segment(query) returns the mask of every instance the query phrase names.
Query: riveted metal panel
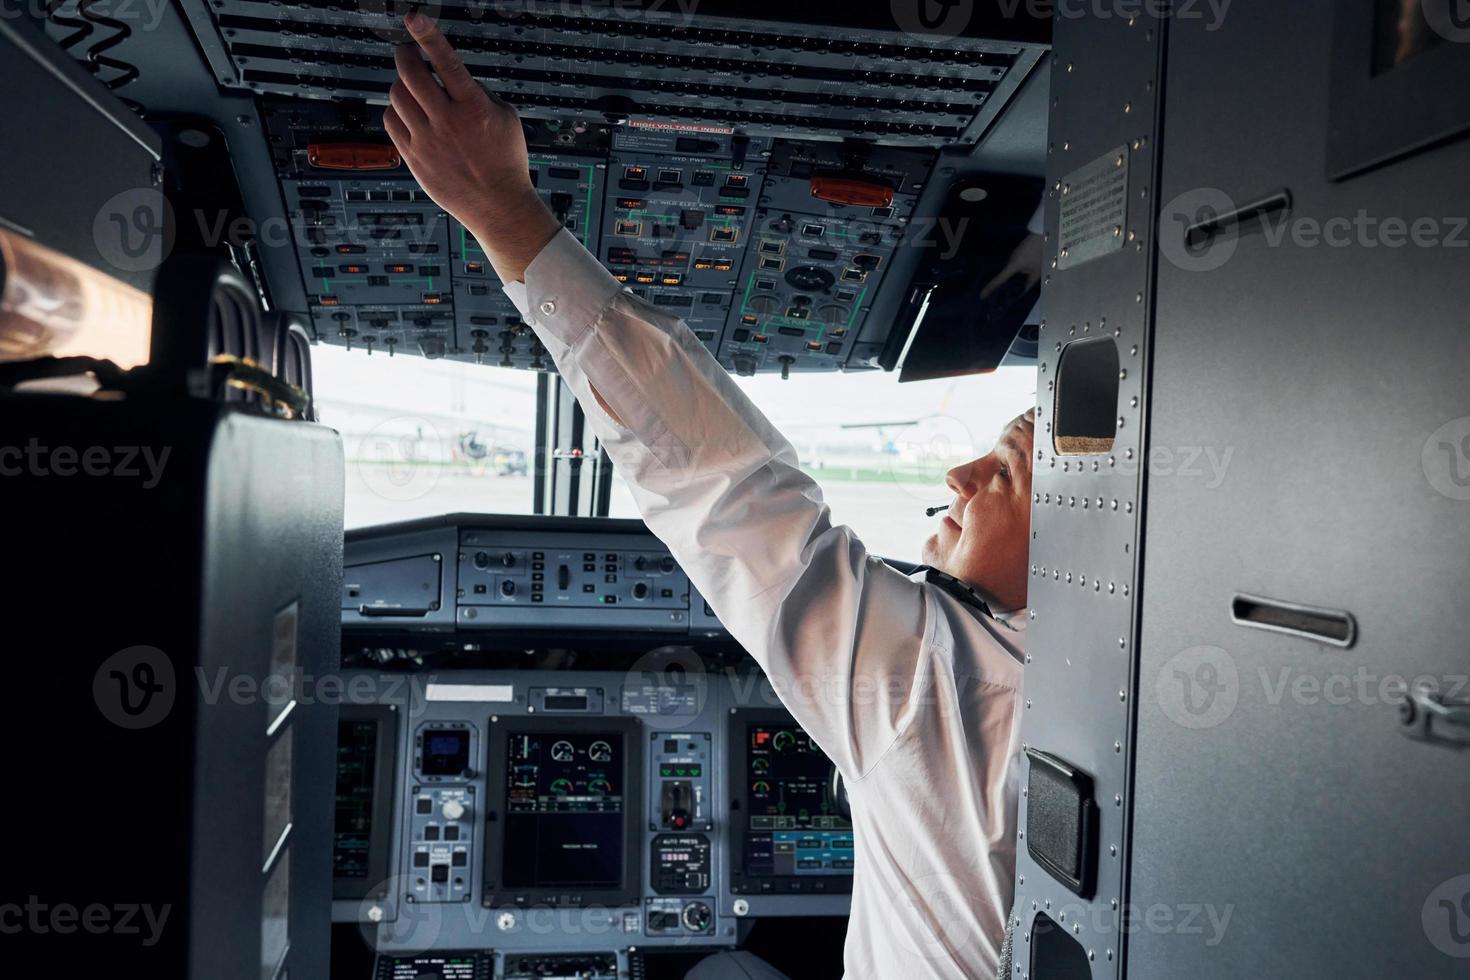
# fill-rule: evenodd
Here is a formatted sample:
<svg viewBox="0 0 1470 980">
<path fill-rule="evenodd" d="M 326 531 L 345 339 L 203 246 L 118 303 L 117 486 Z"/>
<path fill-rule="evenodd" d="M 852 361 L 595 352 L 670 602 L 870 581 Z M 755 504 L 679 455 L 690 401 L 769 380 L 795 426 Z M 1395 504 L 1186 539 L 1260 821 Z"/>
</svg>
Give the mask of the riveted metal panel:
<svg viewBox="0 0 1470 980">
<path fill-rule="evenodd" d="M 1348 180 L 1330 180 L 1328 107 L 1341 97 L 1332 64 L 1345 53 L 1364 78 L 1373 70 L 1370 50 L 1338 50 L 1343 18 L 1373 17 L 1368 0 L 1312 0 L 1298 3 L 1236 4 L 1218 30 L 1177 22 L 1170 37 L 1151 437 L 1153 447 L 1200 447 L 1196 469 L 1151 468 L 1140 656 L 1132 899 L 1143 912 L 1160 911 L 1129 938 L 1128 973 L 1142 978 L 1465 977 L 1470 963 L 1470 840 L 1463 831 L 1470 776 L 1464 749 L 1403 737 L 1403 691 L 1422 677 L 1463 700 L 1470 670 L 1466 595 L 1470 585 L 1470 403 L 1464 373 L 1470 358 L 1465 302 L 1470 142 L 1444 145 Z M 1323 630 L 1319 640 L 1254 627 L 1301 618 L 1251 619 L 1260 599 L 1351 614 L 1356 629 Z M 1220 214 L 1273 198 L 1278 204 L 1264 226 L 1221 231 L 1211 248 L 1185 249 L 1182 230 L 1208 209 Z M 1450 100 L 1470 87 L 1463 77 L 1458 89 L 1430 88 L 1419 99 Z M 1433 47 L 1444 54 L 1470 38 L 1464 35 Z"/>
<path fill-rule="evenodd" d="M 1049 148 L 1047 216 L 1049 277 L 1045 282 L 1038 387 L 1030 605 L 1023 736 L 1028 747 L 1060 758 L 1092 778 L 1098 810 L 1095 888 L 1091 898 L 1078 897 L 1026 852 L 1027 799 L 1021 799 L 1017 867 L 1014 977 L 1030 975 L 1032 922 L 1044 912 L 1085 950 L 1095 979 L 1122 975 L 1126 875 L 1137 587 L 1150 330 L 1158 100 L 1166 22 L 1148 15 L 1066 17 L 1056 21 Z M 1118 395 L 1111 450 L 1064 456 L 1055 445 L 1057 372 L 1070 344 L 1107 340 L 1118 346 Z M 1105 448 L 1089 440 L 1083 449 Z"/>
</svg>

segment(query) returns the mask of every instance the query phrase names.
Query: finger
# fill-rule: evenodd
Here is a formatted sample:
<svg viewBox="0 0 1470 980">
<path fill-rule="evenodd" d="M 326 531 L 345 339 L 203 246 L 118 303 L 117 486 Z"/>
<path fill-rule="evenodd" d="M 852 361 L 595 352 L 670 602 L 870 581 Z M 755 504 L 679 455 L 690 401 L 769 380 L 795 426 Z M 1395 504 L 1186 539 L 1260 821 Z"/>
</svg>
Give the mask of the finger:
<svg viewBox="0 0 1470 980">
<path fill-rule="evenodd" d="M 390 107 L 395 110 L 400 122 L 406 125 L 410 132 L 415 130 L 424 131 L 429 125 L 428 117 L 403 81 L 399 79 L 390 86 L 389 97 Z"/>
<path fill-rule="evenodd" d="M 476 97 L 481 91 L 456 51 L 444 36 L 435 22 L 415 10 L 405 18 L 405 25 L 429 59 L 450 97 L 457 100 L 465 100 Z"/>
<path fill-rule="evenodd" d="M 991 297 L 1008 279 L 1012 272 L 1008 267 L 988 283 L 981 292 L 980 297 L 981 301 L 988 301 Z"/>
<path fill-rule="evenodd" d="M 408 151 L 411 141 L 411 136 L 408 128 L 403 122 L 394 107 L 390 105 L 385 111 L 383 119 L 384 129 L 402 155 Z"/>
<path fill-rule="evenodd" d="M 399 78 L 422 110 L 433 110 L 447 103 L 447 98 L 444 91 L 433 77 L 418 50 L 410 45 L 402 45 L 395 48 L 394 56 Z"/>
</svg>

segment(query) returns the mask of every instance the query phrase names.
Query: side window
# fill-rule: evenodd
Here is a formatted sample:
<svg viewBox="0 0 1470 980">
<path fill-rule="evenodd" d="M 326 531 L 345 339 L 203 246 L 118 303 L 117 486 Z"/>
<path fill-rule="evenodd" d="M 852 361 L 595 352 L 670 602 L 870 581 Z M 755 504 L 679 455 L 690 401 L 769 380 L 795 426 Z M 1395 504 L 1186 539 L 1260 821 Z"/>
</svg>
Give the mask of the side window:
<svg viewBox="0 0 1470 980">
<path fill-rule="evenodd" d="M 351 528 L 457 512 L 530 514 L 533 501 L 531 474 L 534 447 L 537 375 L 530 372 L 441 360 L 366 354 L 318 344 L 311 352 L 320 419 L 342 433 L 346 463 L 346 527 Z"/>
<path fill-rule="evenodd" d="M 946 503 L 952 496 L 943 483 L 950 468 L 989 452 L 1006 424 L 1036 404 L 1036 372 L 1034 368 L 1003 368 L 989 375 L 899 385 L 896 374 L 869 372 L 794 376 L 789 382 L 772 375 L 736 379 L 746 393 L 795 446 L 804 470 L 820 484 L 837 523 L 851 526 L 872 553 L 901 560 L 918 561 L 923 544 L 936 530 L 936 519 L 926 516 L 925 509 Z M 614 480 L 611 517 L 638 517 L 631 494 L 621 479 Z"/>
</svg>

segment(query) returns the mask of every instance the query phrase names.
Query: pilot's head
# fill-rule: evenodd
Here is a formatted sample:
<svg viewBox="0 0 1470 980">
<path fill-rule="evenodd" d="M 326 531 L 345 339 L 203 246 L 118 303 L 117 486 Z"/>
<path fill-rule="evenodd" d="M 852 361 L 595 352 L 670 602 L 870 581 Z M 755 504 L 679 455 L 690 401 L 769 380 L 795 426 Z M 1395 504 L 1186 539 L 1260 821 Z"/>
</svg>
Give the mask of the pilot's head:
<svg viewBox="0 0 1470 980">
<path fill-rule="evenodd" d="M 1015 610 L 1027 605 L 1034 421 L 1034 410 L 1008 424 L 992 453 L 949 471 L 946 485 L 957 494 L 938 531 L 925 545 L 924 562 L 980 590 L 992 603 L 997 612 Z"/>
</svg>

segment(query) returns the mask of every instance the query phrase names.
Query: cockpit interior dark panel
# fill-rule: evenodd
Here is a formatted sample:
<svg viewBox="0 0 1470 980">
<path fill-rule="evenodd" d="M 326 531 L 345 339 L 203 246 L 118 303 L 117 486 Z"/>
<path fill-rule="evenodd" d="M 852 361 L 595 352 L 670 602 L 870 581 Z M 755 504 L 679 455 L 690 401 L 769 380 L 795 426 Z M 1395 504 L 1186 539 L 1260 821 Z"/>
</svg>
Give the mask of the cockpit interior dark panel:
<svg viewBox="0 0 1470 980">
<path fill-rule="evenodd" d="M 0 501 L 7 527 L 6 788 L 0 942 L 10 972 L 200 980 L 1128 980 L 1462 976 L 1470 955 L 1470 850 L 1463 831 L 1470 741 L 1470 420 L 1464 259 L 1470 248 L 1470 22 L 1464 0 L 1106 0 L 444 0 L 421 5 L 378 0 L 0 0 Z M 422 113 L 454 78 L 411 11 L 433 19 L 462 59 L 484 160 L 498 160 L 522 210 L 459 208 L 392 123 L 417 66 Z M 544 218 L 545 231 L 518 264 L 496 246 Z"/>
</svg>

